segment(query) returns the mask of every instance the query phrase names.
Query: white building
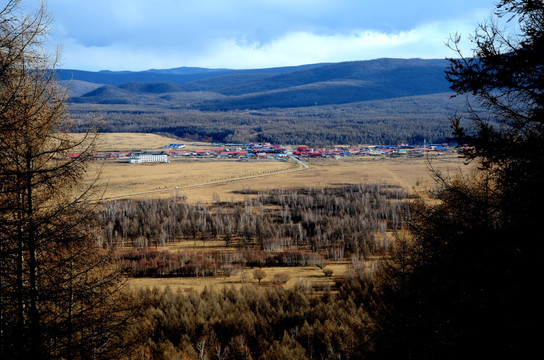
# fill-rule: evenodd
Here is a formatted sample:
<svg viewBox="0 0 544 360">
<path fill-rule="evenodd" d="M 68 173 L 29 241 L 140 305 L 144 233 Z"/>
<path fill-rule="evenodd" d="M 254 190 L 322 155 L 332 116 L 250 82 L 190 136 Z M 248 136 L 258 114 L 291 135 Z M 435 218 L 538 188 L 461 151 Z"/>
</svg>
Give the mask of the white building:
<svg viewBox="0 0 544 360">
<path fill-rule="evenodd" d="M 129 163 L 140 163 L 157 162 L 161 162 L 168 163 L 168 156 L 166 153 L 162 152 L 145 152 L 141 153 L 134 153 L 130 155 L 129 159 Z"/>
</svg>

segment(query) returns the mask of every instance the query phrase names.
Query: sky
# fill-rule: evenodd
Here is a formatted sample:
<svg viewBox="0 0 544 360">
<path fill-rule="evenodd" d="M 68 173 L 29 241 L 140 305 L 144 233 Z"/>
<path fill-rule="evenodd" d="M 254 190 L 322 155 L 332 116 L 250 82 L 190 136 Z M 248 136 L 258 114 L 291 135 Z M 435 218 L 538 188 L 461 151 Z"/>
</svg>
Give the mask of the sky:
<svg viewBox="0 0 544 360">
<path fill-rule="evenodd" d="M 365 60 L 387 57 L 392 58 L 437 58 L 456 57 L 455 53 L 445 45 L 452 34 L 462 34 L 464 52 L 470 52 L 469 34 L 473 34 L 478 24 L 490 16 L 496 0 L 205 0 L 47 0 L 47 8 L 53 19 L 46 44 L 48 49 L 59 48 L 61 52 L 60 68 L 95 71 L 104 70 L 118 71 L 123 70 L 138 71 L 152 69 L 166 69 L 185 66 L 192 67 L 245 69 L 300 65 L 317 63 Z M 35 9 L 39 0 L 23 0 L 24 6 L 30 10 Z"/>
</svg>

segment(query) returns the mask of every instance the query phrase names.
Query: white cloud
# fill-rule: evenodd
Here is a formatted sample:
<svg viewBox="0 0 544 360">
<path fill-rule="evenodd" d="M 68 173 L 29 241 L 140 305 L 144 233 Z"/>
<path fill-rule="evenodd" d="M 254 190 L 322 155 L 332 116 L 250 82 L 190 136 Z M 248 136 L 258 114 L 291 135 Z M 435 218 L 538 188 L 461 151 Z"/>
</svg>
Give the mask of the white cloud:
<svg viewBox="0 0 544 360">
<path fill-rule="evenodd" d="M 50 0 L 49 5 L 56 20 L 53 24 L 53 39 L 62 45 L 63 67 L 92 70 L 139 70 L 187 66 L 249 68 L 369 59 L 381 57 L 405 57 L 441 58 L 454 55 L 444 44 L 450 34 L 457 32 L 472 33 L 478 22 L 489 15 L 489 10 L 478 10 L 492 5 L 493 0 L 445 0 L 439 4 L 433 0 L 394 1 L 360 0 L 160 0 L 152 2 L 145 0 L 98 0 L 90 2 L 81 0 Z"/>
<path fill-rule="evenodd" d="M 272 40 L 266 44 L 250 43 L 236 39 L 229 39 L 217 40 L 208 48 L 206 53 L 194 58 L 198 66 L 213 67 L 252 68 L 295 65 L 324 62 L 334 62 L 373 59 L 383 57 L 410 58 L 434 58 L 455 57 L 454 53 L 445 45 L 450 35 L 460 30 L 456 23 L 434 23 L 420 26 L 412 30 L 390 34 L 383 32 L 364 30 L 358 30 L 348 34 L 319 35 L 307 32 L 293 32 Z"/>
</svg>

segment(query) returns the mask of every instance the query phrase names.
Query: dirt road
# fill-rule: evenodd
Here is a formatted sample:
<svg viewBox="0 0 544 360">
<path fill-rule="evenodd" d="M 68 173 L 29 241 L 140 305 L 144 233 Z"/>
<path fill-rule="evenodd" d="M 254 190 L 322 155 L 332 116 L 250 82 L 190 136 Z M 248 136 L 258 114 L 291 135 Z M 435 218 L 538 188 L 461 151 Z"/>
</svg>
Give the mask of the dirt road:
<svg viewBox="0 0 544 360">
<path fill-rule="evenodd" d="M 284 170 L 280 170 L 268 173 L 253 175 L 242 176 L 235 178 L 226 179 L 210 181 L 201 183 L 178 186 L 161 189 L 152 190 L 141 192 L 137 192 L 117 195 L 113 196 L 105 197 L 99 200 L 108 200 L 136 196 L 173 191 L 219 184 L 244 180 L 256 178 L 259 178 L 294 172 L 303 171 L 309 169 L 309 165 L 297 158 L 293 156 L 289 156 L 290 159 L 300 167 L 297 168 Z"/>
</svg>

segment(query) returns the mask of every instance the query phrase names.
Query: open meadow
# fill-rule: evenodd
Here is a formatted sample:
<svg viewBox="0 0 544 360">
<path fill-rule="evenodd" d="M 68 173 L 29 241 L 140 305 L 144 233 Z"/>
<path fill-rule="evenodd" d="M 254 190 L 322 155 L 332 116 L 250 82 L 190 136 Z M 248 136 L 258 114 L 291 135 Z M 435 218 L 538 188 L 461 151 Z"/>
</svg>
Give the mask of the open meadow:
<svg viewBox="0 0 544 360">
<path fill-rule="evenodd" d="M 163 289 L 167 287 L 177 290 L 201 292 L 206 287 L 220 288 L 223 287 L 230 287 L 239 288 L 245 285 L 252 285 L 264 288 L 281 285 L 287 288 L 290 288 L 296 285 L 309 286 L 319 290 L 329 290 L 335 288 L 337 279 L 345 277 L 350 268 L 348 261 L 326 265 L 326 269 L 332 270 L 332 276 L 325 276 L 323 270 L 318 267 L 314 266 L 293 267 L 289 268 L 281 267 L 271 267 L 263 268 L 264 276 L 260 282 L 254 277 L 254 269 L 246 269 L 229 276 L 199 277 L 181 277 L 151 278 L 147 277 L 130 279 L 129 285 L 138 288 L 155 288 Z M 281 283 L 276 282 L 276 279 L 283 276 L 285 277 Z"/>
<path fill-rule="evenodd" d="M 155 163 L 131 164 L 126 160 L 107 160 L 96 163 L 91 169 L 90 174 L 101 172 L 101 183 L 105 188 L 104 198 L 109 199 L 114 198 L 137 197 L 160 197 L 176 195 L 188 195 L 188 201 L 195 202 L 199 201 L 206 202 L 211 202 L 215 192 L 219 192 L 221 198 L 225 199 L 230 190 L 221 188 L 216 189 L 212 186 L 218 183 L 223 185 L 226 181 L 238 181 L 241 177 L 264 176 L 293 168 L 293 164 L 286 162 L 271 161 L 265 160 L 241 162 L 233 159 L 175 159 L 168 163 Z"/>
<path fill-rule="evenodd" d="M 93 178 L 99 171 L 105 198 L 142 197 L 168 197 L 174 194 L 186 196 L 188 202 L 210 203 L 217 200 L 240 201 L 246 196 L 240 192 L 250 189 L 259 191 L 277 188 L 298 188 L 336 186 L 344 184 L 371 183 L 380 183 L 399 185 L 409 191 L 422 192 L 433 183 L 430 168 L 452 175 L 467 171 L 468 167 L 454 154 L 414 158 L 401 157 L 397 158 L 358 156 L 333 159 L 310 158 L 303 161 L 309 166 L 306 170 L 291 161 L 258 160 L 240 161 L 234 159 L 194 158 L 171 158 L 169 163 L 131 164 L 125 159 L 98 161 L 92 164 L 89 174 Z M 122 134 L 101 134 L 98 150 L 107 151 L 128 152 L 132 150 L 164 150 L 164 145 L 178 141 L 157 135 L 122 133 Z M 199 148 L 200 146 L 187 144 L 187 149 Z"/>
</svg>

